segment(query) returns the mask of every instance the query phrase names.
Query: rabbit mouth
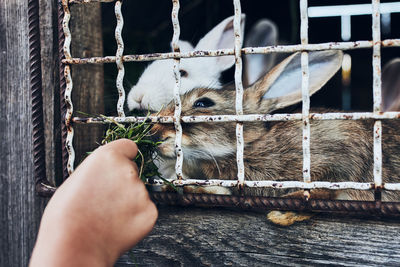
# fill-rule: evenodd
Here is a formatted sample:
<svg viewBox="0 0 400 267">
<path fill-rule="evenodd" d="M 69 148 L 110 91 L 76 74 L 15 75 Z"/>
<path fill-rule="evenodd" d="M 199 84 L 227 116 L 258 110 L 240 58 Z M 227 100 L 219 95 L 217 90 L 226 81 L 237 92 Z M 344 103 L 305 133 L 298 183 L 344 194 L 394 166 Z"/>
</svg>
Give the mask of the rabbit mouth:
<svg viewBox="0 0 400 267">
<path fill-rule="evenodd" d="M 157 148 L 159 152 L 159 154 L 163 157 L 173 157 L 177 156 L 175 154 L 173 138 L 169 136 L 160 140 Z"/>
</svg>

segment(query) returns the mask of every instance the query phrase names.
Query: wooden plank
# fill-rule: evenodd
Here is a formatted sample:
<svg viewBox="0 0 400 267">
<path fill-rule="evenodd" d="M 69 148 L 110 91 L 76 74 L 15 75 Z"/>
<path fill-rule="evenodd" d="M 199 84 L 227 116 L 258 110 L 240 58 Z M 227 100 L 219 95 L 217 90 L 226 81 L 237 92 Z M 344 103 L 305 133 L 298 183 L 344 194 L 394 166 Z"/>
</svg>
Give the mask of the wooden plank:
<svg viewBox="0 0 400 267">
<path fill-rule="evenodd" d="M 271 224 L 266 219 L 265 214 L 217 209 L 186 208 L 174 207 L 160 207 L 158 220 L 153 232 L 133 249 L 121 257 L 115 266 L 193 266 L 220 266 L 224 265 L 243 266 L 314 266 L 318 265 L 369 266 L 400 266 L 400 225 L 398 221 L 335 217 L 327 215 L 319 215 L 309 221 L 295 224 L 290 227 L 282 227 Z"/>
<path fill-rule="evenodd" d="M 57 37 L 54 32 L 57 32 L 57 8 L 56 1 L 48 0 L 39 0 L 40 14 L 41 61 L 42 65 L 43 108 L 45 135 L 46 167 L 46 174 L 49 181 L 55 184 L 57 179 L 60 182 L 62 173 L 61 162 L 61 143 L 60 128 L 59 91 L 56 89 L 59 87 L 58 66 L 58 50 Z"/>
<path fill-rule="evenodd" d="M 36 197 L 34 192 L 33 171 L 31 110 L 31 97 L 29 87 L 30 80 L 29 71 L 28 15 L 28 1 L 8 0 L 10 1 L 0 1 L 0 121 L 0 135 L 2 139 L 0 143 L 0 201 L 1 205 L 0 212 L 0 266 L 27 266 L 34 243 L 41 213 L 44 207 L 44 200 Z"/>
<path fill-rule="evenodd" d="M 75 5 L 71 6 L 71 17 L 70 26 L 72 35 L 71 52 L 72 56 L 77 57 L 84 57 L 103 56 L 103 48 L 101 22 L 101 12 L 100 3 L 92 3 L 83 5 Z M 103 65 L 98 64 L 90 65 L 72 66 L 73 92 L 72 94 L 75 116 L 83 116 L 77 112 L 84 112 L 93 115 L 104 114 L 104 80 Z M 74 142 L 74 146 L 76 153 L 75 165 L 79 164 L 86 156 L 88 152 L 92 151 L 99 146 L 95 143 L 101 141 L 104 127 L 101 125 L 74 125 L 75 130 Z"/>
</svg>

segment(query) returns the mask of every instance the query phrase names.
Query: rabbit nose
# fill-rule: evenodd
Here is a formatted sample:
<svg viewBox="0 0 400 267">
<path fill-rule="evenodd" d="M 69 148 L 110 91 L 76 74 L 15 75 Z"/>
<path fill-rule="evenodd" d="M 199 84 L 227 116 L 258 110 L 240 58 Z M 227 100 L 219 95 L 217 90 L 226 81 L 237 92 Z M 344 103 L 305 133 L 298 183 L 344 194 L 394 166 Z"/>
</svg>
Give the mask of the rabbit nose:
<svg viewBox="0 0 400 267">
<path fill-rule="evenodd" d="M 132 99 L 129 104 L 130 111 L 131 110 L 135 109 L 138 110 L 142 110 L 143 108 L 142 103 L 144 95 L 145 94 L 138 94 L 134 93 L 136 94 L 132 94 L 131 99 Z"/>
<path fill-rule="evenodd" d="M 139 105 L 141 105 L 144 95 L 145 94 L 138 94 L 140 95 L 136 95 L 134 99 Z"/>
</svg>

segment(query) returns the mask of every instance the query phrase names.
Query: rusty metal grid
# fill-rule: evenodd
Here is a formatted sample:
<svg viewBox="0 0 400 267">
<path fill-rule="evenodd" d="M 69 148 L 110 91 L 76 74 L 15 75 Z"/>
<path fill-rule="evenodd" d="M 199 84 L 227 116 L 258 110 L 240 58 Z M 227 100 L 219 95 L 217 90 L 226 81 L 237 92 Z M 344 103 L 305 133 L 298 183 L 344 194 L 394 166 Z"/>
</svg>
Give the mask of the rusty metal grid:
<svg viewBox="0 0 400 267">
<path fill-rule="evenodd" d="M 84 58 L 73 58 L 69 51 L 71 36 L 68 25 L 70 17 L 69 4 L 79 4 L 93 2 L 114 2 L 110 0 L 61 0 L 60 19 L 62 15 L 60 45 L 63 40 L 63 56 L 60 60 L 60 68 L 63 72 L 61 90 L 64 94 L 65 103 L 61 109 L 65 114 L 65 140 L 64 155 L 68 154 L 66 168 L 69 175 L 73 170 L 74 151 L 72 146 L 73 132 L 72 123 L 109 123 L 101 118 L 85 118 L 73 117 L 73 106 L 70 97 L 73 85 L 70 74 L 70 65 L 85 64 L 116 63 L 118 68 L 117 87 L 119 98 L 117 106 L 118 116 L 112 119 L 125 123 L 143 121 L 165 123 L 174 123 L 176 131 L 176 173 L 177 179 L 169 180 L 177 186 L 190 185 L 240 187 L 296 188 L 305 190 L 305 198 L 301 200 L 265 197 L 248 197 L 189 194 L 180 197 L 174 193 L 152 193 L 152 197 L 159 202 L 186 205 L 205 205 L 238 207 L 250 209 L 292 209 L 326 211 L 376 212 L 382 215 L 393 214 L 400 215 L 400 203 L 381 202 L 379 193 L 375 194 L 375 201 L 308 200 L 307 190 L 321 188 L 336 190 L 341 189 L 375 190 L 400 190 L 400 183 L 382 183 L 381 171 L 382 167 L 381 128 L 381 120 L 400 118 L 400 112 L 380 112 L 381 96 L 381 71 L 380 53 L 381 47 L 400 47 L 400 39 L 380 40 L 380 0 L 372 0 L 373 41 L 334 42 L 315 44 L 308 44 L 308 0 L 300 0 L 300 15 L 301 21 L 300 30 L 301 44 L 260 47 L 254 48 L 250 47 L 242 48 L 240 28 L 241 7 L 240 0 L 234 0 L 234 27 L 235 41 L 234 48 L 209 51 L 196 51 L 180 53 L 178 43 L 180 31 L 178 18 L 179 10 L 179 0 L 172 0 L 173 6 L 171 16 L 174 31 L 172 41 L 173 52 L 142 55 L 123 55 L 123 41 L 121 35 L 124 20 L 121 11 L 122 0 L 115 1 L 115 14 L 117 19 L 115 34 L 118 48 L 115 56 Z M 362 48 L 373 48 L 373 112 L 353 113 L 310 113 L 308 55 L 308 51 L 326 50 L 330 49 L 341 50 L 359 49 Z M 369 183 L 346 182 L 336 183 L 311 181 L 310 172 L 310 120 L 338 120 L 374 119 L 374 181 Z M 254 114 L 244 115 L 242 105 L 243 98 L 242 71 L 241 55 L 246 54 L 269 53 L 288 53 L 301 51 L 302 81 L 302 96 L 303 108 L 302 113 L 290 114 Z M 288 121 L 291 120 L 303 120 L 303 181 L 245 181 L 243 157 L 244 146 L 243 135 L 243 121 Z M 218 56 L 235 55 L 236 115 L 200 116 L 181 117 L 181 105 L 179 91 L 181 79 L 179 69 L 180 58 Z M 182 179 L 182 164 L 184 155 L 181 146 L 182 128 L 180 123 L 195 123 L 204 121 L 213 122 L 236 122 L 238 180 L 216 180 Z M 123 62 L 161 60 L 174 58 L 174 72 L 176 83 L 174 90 L 175 112 L 173 117 L 125 117 L 124 111 L 125 93 L 122 83 L 124 72 Z M 162 185 L 162 180 L 154 180 L 154 185 Z"/>
<path fill-rule="evenodd" d="M 174 61 L 173 70 L 175 79 L 174 96 L 175 108 L 173 120 L 176 133 L 175 145 L 176 157 L 176 167 L 175 165 L 177 179 L 181 181 L 183 174 L 182 175 L 183 160 L 183 154 L 181 142 L 182 138 L 181 113 L 181 101 L 179 91 L 180 91 L 181 75 L 179 70 L 180 62 L 180 58 L 175 58 Z M 179 12 L 180 5 L 179 0 L 172 0 L 173 6 L 171 17 L 172 21 L 173 28 L 172 47 L 174 52 L 180 52 L 180 48 L 178 44 L 179 39 L 180 35 L 180 28 L 178 16 Z"/>
</svg>

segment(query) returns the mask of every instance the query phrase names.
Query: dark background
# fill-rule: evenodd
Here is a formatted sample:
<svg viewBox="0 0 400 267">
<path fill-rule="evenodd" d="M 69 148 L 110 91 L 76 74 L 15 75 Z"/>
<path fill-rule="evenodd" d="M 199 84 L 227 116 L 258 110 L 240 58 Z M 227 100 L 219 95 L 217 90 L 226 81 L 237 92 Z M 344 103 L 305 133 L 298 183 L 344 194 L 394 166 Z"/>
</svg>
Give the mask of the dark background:
<svg viewBox="0 0 400 267">
<path fill-rule="evenodd" d="M 124 1 L 123 6 L 124 23 L 123 36 L 125 47 L 124 54 L 143 54 L 155 52 L 170 52 L 169 46 L 172 36 L 171 13 L 172 1 L 146 0 L 148 1 Z M 292 0 L 267 1 L 263 0 L 247 0 L 241 2 L 242 12 L 246 14 L 246 32 L 258 19 L 267 18 L 275 22 L 278 26 L 280 43 L 285 44 L 300 44 L 300 34 L 299 1 Z M 233 15 L 233 4 L 231 0 L 180 0 L 181 6 L 179 16 L 181 31 L 180 39 L 190 41 L 195 45 L 200 38 L 221 21 L 227 17 Z M 372 49 L 358 49 L 346 51 L 352 56 L 351 91 L 351 110 L 364 111 L 372 111 Z M 340 17 L 332 17 L 328 18 L 309 18 L 309 43 L 341 41 L 341 26 Z M 325 88 L 315 95 L 311 101 L 311 106 L 321 106 L 342 109 L 342 90 L 341 75 L 339 71 Z M 104 41 L 104 55 L 115 55 L 116 47 L 114 32 L 116 23 L 113 4 L 102 4 L 102 14 Z M 116 100 L 118 96 L 115 86 L 117 71 L 115 64 L 105 64 L 105 91 L 106 114 L 115 115 Z M 369 15 L 351 16 L 351 41 L 362 40 L 372 40 L 372 17 Z M 127 92 L 137 81 L 148 62 L 125 62 L 126 73 L 124 82 Z M 391 14 L 391 33 L 381 35 L 382 39 L 400 38 L 400 13 Z M 309 6 L 371 3 L 371 1 L 351 1 L 347 0 L 337 1 L 327 1 L 309 0 Z M 382 66 L 391 59 L 400 56 L 400 48 L 382 48 Z M 233 69 L 222 75 L 225 82 L 233 81 Z M 390 2 L 381 0 L 381 3 Z"/>
</svg>

